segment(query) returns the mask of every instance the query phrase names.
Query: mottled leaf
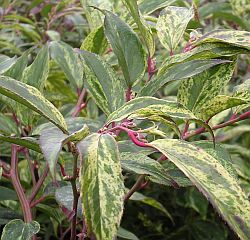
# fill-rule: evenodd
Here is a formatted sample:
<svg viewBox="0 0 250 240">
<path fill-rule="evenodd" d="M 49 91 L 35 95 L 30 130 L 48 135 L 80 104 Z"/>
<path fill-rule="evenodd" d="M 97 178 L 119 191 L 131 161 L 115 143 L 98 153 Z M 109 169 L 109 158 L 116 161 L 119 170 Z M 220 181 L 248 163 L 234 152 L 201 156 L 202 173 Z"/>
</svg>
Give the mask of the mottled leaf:
<svg viewBox="0 0 250 240">
<path fill-rule="evenodd" d="M 38 53 L 35 59 L 32 64 L 25 69 L 23 74 L 22 81 L 23 82 L 34 87 L 35 87 L 40 90 L 43 90 L 45 83 L 49 73 L 49 50 L 48 45 L 44 45 Z"/>
<path fill-rule="evenodd" d="M 104 33 L 104 29 L 103 26 L 101 26 L 91 31 L 84 40 L 80 48 L 82 50 L 88 51 L 100 55 L 104 54 L 108 46 L 108 43 Z"/>
<path fill-rule="evenodd" d="M 231 45 L 245 48 L 249 50 L 250 50 L 250 32 L 244 31 L 234 30 L 224 29 L 220 29 L 218 30 L 214 30 L 204 35 L 196 41 L 195 45 L 197 45 L 201 44 L 205 42 L 222 42 L 227 43 Z"/>
<path fill-rule="evenodd" d="M 39 232 L 40 228 L 39 222 L 33 221 L 30 223 L 24 223 L 23 220 L 19 219 L 16 219 L 9 222 L 9 223 L 5 225 L 1 238 L 1 240 L 30 240 L 33 235 Z"/>
<path fill-rule="evenodd" d="M 112 240 L 117 233 L 123 210 L 124 186 L 121 171 L 120 158 L 117 145 L 114 139 L 111 135 L 107 134 L 99 135 L 101 134 L 93 134 L 77 144 L 78 149 L 84 163 L 82 167 L 80 176 L 81 192 L 82 201 L 84 214 L 88 228 L 89 233 L 93 232 L 97 240 L 107 239 L 108 240 Z"/>
<path fill-rule="evenodd" d="M 71 84 L 75 89 L 79 89 L 82 88 L 83 84 L 83 67 L 78 55 L 73 49 L 71 46 L 63 42 L 58 42 L 54 41 L 50 43 L 50 51 L 52 59 L 57 63 L 64 73 Z"/>
<path fill-rule="evenodd" d="M 207 198 L 215 208 L 216 208 L 223 218 L 241 239 L 247 240 L 250 236 L 250 217 L 249 213 L 250 209 L 250 203 L 247 197 L 240 187 L 238 183 L 218 160 L 202 149 L 184 141 L 172 139 L 162 139 L 152 142 L 149 144 L 157 149 L 165 155 L 186 175 Z"/>
<path fill-rule="evenodd" d="M 124 5 L 126 5 L 126 6 L 137 25 L 142 36 L 144 40 L 147 47 L 148 52 L 149 56 L 153 56 L 155 51 L 155 47 L 154 38 L 151 29 L 147 25 L 142 15 L 141 14 L 137 4 L 137 1 L 135 0 L 123 0 Z"/>
<path fill-rule="evenodd" d="M 158 19 L 156 26 L 158 36 L 161 43 L 170 53 L 174 53 L 173 52 L 177 46 L 181 39 L 184 33 L 188 23 L 193 17 L 194 15 L 193 8 L 189 9 L 185 7 L 181 7 L 169 6 L 162 10 L 161 12 Z"/>
<path fill-rule="evenodd" d="M 228 62 L 227 60 L 221 60 L 214 59 L 210 60 L 194 60 L 187 62 L 181 63 L 173 66 L 169 68 L 157 75 L 157 77 L 153 79 L 148 84 L 144 86 L 138 94 L 137 96 L 152 96 L 163 86 L 167 83 L 170 83 L 174 81 L 192 77 L 216 65 L 223 63 Z"/>
<path fill-rule="evenodd" d="M 105 15 L 104 28 L 105 26 L 105 34 L 109 41 L 111 45 L 113 51 L 118 59 L 119 64 L 123 72 L 125 80 L 125 85 L 130 86 L 135 85 L 142 77 L 144 73 L 146 64 L 146 56 L 141 43 L 138 37 L 132 29 L 123 21 L 119 17 L 112 13 L 108 11 L 103 11 Z"/>
<path fill-rule="evenodd" d="M 67 132 L 67 126 L 64 119 L 62 115 L 57 109 L 54 105 L 44 98 L 44 96 L 35 88 L 24 83 L 20 82 L 8 77 L 2 76 L 0 78 L 0 93 L 26 106 L 43 116 L 60 128 L 62 131 Z"/>
<path fill-rule="evenodd" d="M 89 69 L 87 76 L 87 81 L 89 86 L 90 86 L 89 90 L 93 96 L 98 106 L 103 106 L 102 102 L 106 100 L 108 105 L 109 111 L 110 113 L 114 111 L 123 105 L 125 101 L 125 91 L 121 82 L 116 76 L 112 68 L 103 60 L 99 56 L 89 52 L 85 51 L 81 51 L 81 56 L 84 60 Z M 98 84 L 99 88 L 95 89 L 95 83 Z M 105 95 L 104 99 L 101 95 Z M 106 114 L 106 111 L 103 107 L 103 109 Z M 98 94 L 100 90 L 102 92 Z"/>
</svg>

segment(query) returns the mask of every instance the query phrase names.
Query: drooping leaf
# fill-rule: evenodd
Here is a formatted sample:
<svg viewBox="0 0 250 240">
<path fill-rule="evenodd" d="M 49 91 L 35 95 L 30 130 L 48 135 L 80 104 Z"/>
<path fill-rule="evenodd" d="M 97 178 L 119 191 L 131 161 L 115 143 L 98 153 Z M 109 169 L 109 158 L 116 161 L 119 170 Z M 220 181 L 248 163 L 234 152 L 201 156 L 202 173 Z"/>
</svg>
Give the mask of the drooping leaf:
<svg viewBox="0 0 250 240">
<path fill-rule="evenodd" d="M 147 25 L 142 15 L 141 14 L 137 4 L 137 1 L 135 0 L 123 0 L 124 5 L 126 6 L 132 16 L 138 27 L 144 40 L 147 47 L 149 56 L 153 56 L 155 51 L 155 47 L 154 38 L 151 30 Z"/>
<path fill-rule="evenodd" d="M 125 101 L 125 91 L 121 82 L 116 76 L 112 68 L 103 60 L 99 56 L 89 52 L 85 51 L 81 51 L 81 56 L 84 60 L 89 69 L 87 76 L 87 81 L 89 86 L 90 86 L 89 90 L 93 96 L 98 106 L 103 106 L 102 102 L 106 100 L 109 108 L 110 113 L 114 111 L 123 105 Z M 99 88 L 94 88 L 95 84 L 99 85 Z M 99 95 L 104 95 L 105 97 L 104 99 Z M 99 94 L 100 89 L 101 93 Z"/>
<path fill-rule="evenodd" d="M 30 240 L 33 235 L 39 232 L 40 228 L 39 222 L 33 221 L 30 223 L 24 223 L 23 220 L 19 219 L 16 219 L 9 222 L 9 223 L 5 225 L 1 238 L 1 240 Z"/>
<path fill-rule="evenodd" d="M 104 54 L 108 46 L 108 43 L 104 33 L 104 29 L 102 25 L 101 27 L 97 28 L 90 32 L 84 40 L 80 48 L 82 50 L 88 51 L 100 55 Z"/>
<path fill-rule="evenodd" d="M 78 59 L 78 54 L 75 52 L 71 46 L 63 42 L 60 42 L 52 41 L 49 46 L 52 59 L 57 63 L 64 73 L 72 86 L 76 89 L 81 89 L 83 85 L 83 66 L 79 58 Z"/>
<path fill-rule="evenodd" d="M 156 0 L 158 1 L 152 0 L 139 0 L 139 8 L 142 14 L 150 14 L 157 10 L 168 6 L 174 3 L 177 0 L 167 0 L 169 1 L 163 0 Z"/>
<path fill-rule="evenodd" d="M 131 232 L 121 227 L 119 227 L 117 234 L 117 236 L 124 239 L 135 240 L 139 240 L 137 236 Z"/>
<path fill-rule="evenodd" d="M 163 10 L 161 12 L 156 25 L 157 33 L 160 41 L 163 46 L 171 53 L 174 51 L 181 39 L 184 33 L 188 23 L 193 17 L 194 13 L 192 8 L 190 9 L 183 7 L 168 6 Z"/>
<path fill-rule="evenodd" d="M 50 128 L 44 129 L 41 133 L 39 140 L 40 147 L 43 153 L 43 154 L 49 165 L 49 167 L 53 177 L 55 177 L 56 164 L 63 145 L 70 141 L 79 141 L 86 137 L 89 133 L 87 125 L 84 125 L 82 129 L 69 135 L 68 135 L 64 133 L 59 129 L 54 127 Z"/>
<path fill-rule="evenodd" d="M 250 32 L 244 31 L 224 29 L 220 29 L 218 30 L 214 30 L 204 35 L 196 41 L 195 45 L 197 45 L 201 44 L 205 42 L 222 42 L 227 43 L 231 45 L 245 48 L 249 50 L 250 50 Z"/>
<path fill-rule="evenodd" d="M 172 222 L 174 222 L 172 217 L 171 215 L 163 205 L 158 201 L 153 198 L 149 197 L 146 196 L 138 192 L 134 192 L 132 196 L 128 199 L 134 201 L 139 201 L 143 203 L 153 207 L 159 210 L 165 214 Z"/>
<path fill-rule="evenodd" d="M 121 156 L 121 162 L 122 168 L 128 171 L 133 172 L 137 174 L 144 175 L 148 175 L 154 177 L 155 179 L 159 179 L 159 181 L 164 182 L 166 182 L 166 185 L 170 185 L 173 181 L 168 175 L 164 168 L 160 163 L 154 160 L 143 154 L 126 153 L 122 153 Z"/>
<path fill-rule="evenodd" d="M 247 197 L 240 187 L 238 183 L 218 160 L 204 150 L 189 143 L 183 141 L 172 139 L 162 139 L 151 142 L 151 145 L 157 149 L 165 155 L 186 175 L 207 198 L 215 208 L 216 208 L 223 218 L 241 239 L 247 240 L 250 236 L 250 203 Z"/>
<path fill-rule="evenodd" d="M 93 134 L 77 144 L 78 149 L 84 163 L 81 170 L 80 182 L 81 184 L 81 194 L 84 214 L 88 227 L 88 232 L 93 232 L 97 240 L 107 239 L 108 240 L 112 240 L 117 233 L 123 210 L 124 185 L 121 173 L 120 158 L 117 145 L 112 136 L 108 134 Z"/>
<path fill-rule="evenodd" d="M 152 96 L 164 85 L 171 82 L 191 77 L 196 75 L 216 65 L 224 63 L 229 61 L 223 60 L 213 59 L 211 60 L 194 60 L 187 62 L 181 63 L 173 66 L 169 68 L 165 71 L 160 74 L 141 89 L 137 96 Z"/>
<path fill-rule="evenodd" d="M 16 61 L 16 57 L 14 57 L 10 58 L 4 55 L 0 55 L 0 74 L 6 73 L 5 72 L 9 69 L 10 69 L 12 65 L 14 65 Z"/>
<path fill-rule="evenodd" d="M 120 121 L 123 119 L 127 118 L 138 111 L 142 112 L 143 111 L 151 113 L 153 112 L 160 113 L 163 115 L 175 118 L 184 119 L 188 119 L 195 118 L 195 116 L 188 110 L 184 108 L 180 105 L 177 102 L 154 98 L 155 97 L 138 97 L 128 102 L 121 107 L 110 115 L 107 120 L 108 123 L 115 121 Z"/>
<path fill-rule="evenodd" d="M 146 56 L 141 43 L 138 37 L 132 29 L 123 21 L 119 17 L 112 13 L 108 11 L 103 11 L 105 15 L 104 27 L 105 29 L 105 34 L 109 41 L 111 45 L 113 51 L 118 59 L 119 64 L 123 72 L 125 80 L 125 85 L 130 86 L 130 87 L 136 84 L 142 77 L 144 73 L 146 64 Z"/>
<path fill-rule="evenodd" d="M 25 69 L 23 74 L 22 81 L 27 84 L 37 88 L 38 89 L 42 91 L 44 87 L 46 79 L 47 79 L 49 72 L 49 50 L 48 45 L 44 45 L 38 53 L 35 59 L 32 64 Z"/>
<path fill-rule="evenodd" d="M 15 80 L 9 77 L 1 76 L 0 79 L 0 93 L 26 106 L 43 116 L 60 128 L 62 131 L 67 132 L 67 126 L 64 119 L 62 115 L 57 109 L 54 105 L 44 98 L 44 96 L 35 88 L 24 83 Z"/>
</svg>

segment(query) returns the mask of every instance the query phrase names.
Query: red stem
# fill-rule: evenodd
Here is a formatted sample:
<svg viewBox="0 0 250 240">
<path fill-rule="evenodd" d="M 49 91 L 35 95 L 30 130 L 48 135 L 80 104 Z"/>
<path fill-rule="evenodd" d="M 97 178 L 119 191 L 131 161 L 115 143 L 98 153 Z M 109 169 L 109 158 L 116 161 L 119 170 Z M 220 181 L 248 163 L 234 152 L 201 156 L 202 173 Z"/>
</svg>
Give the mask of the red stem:
<svg viewBox="0 0 250 240">
<path fill-rule="evenodd" d="M 126 102 L 130 101 L 132 98 L 132 88 L 129 86 L 126 92 Z"/>
<path fill-rule="evenodd" d="M 82 106 L 81 108 L 83 100 L 87 92 L 85 88 L 83 88 L 81 93 L 80 94 L 76 105 L 73 114 L 72 112 L 72 117 L 77 117 L 82 109 Z"/>
<path fill-rule="evenodd" d="M 30 204 L 31 209 L 32 208 L 36 206 L 36 205 L 40 203 L 46 199 L 46 196 L 43 196 L 41 197 Z"/>
</svg>

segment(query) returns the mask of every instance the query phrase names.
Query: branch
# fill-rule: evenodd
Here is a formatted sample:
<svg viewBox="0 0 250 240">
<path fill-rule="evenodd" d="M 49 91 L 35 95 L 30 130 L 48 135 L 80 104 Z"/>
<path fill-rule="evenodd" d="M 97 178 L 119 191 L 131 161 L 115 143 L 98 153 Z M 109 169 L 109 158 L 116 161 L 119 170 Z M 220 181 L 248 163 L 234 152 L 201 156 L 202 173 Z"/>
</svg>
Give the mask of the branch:
<svg viewBox="0 0 250 240">
<path fill-rule="evenodd" d="M 72 113 L 72 117 L 77 117 L 82 109 L 83 109 L 82 104 L 84 98 L 87 92 L 85 88 L 83 88 L 81 93 L 80 94 L 76 105 L 75 108 L 74 112 Z"/>
<path fill-rule="evenodd" d="M 140 175 L 137 180 L 135 184 L 133 186 L 128 192 L 125 196 L 124 199 L 124 201 L 127 201 L 133 194 L 135 192 L 139 189 L 140 189 L 141 185 L 144 181 L 145 177 L 145 175 Z"/>
</svg>

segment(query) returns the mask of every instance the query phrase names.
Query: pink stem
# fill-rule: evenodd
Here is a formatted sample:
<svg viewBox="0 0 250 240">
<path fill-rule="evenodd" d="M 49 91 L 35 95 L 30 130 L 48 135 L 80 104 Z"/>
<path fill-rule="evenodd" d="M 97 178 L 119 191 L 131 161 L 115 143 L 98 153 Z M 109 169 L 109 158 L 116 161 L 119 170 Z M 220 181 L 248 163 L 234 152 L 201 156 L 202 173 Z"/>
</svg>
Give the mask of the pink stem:
<svg viewBox="0 0 250 240">
<path fill-rule="evenodd" d="M 72 117 L 77 117 L 82 109 L 82 103 L 85 96 L 87 92 L 85 88 L 83 88 L 81 93 L 80 94 L 76 105 L 73 114 L 72 112 Z"/>
</svg>

